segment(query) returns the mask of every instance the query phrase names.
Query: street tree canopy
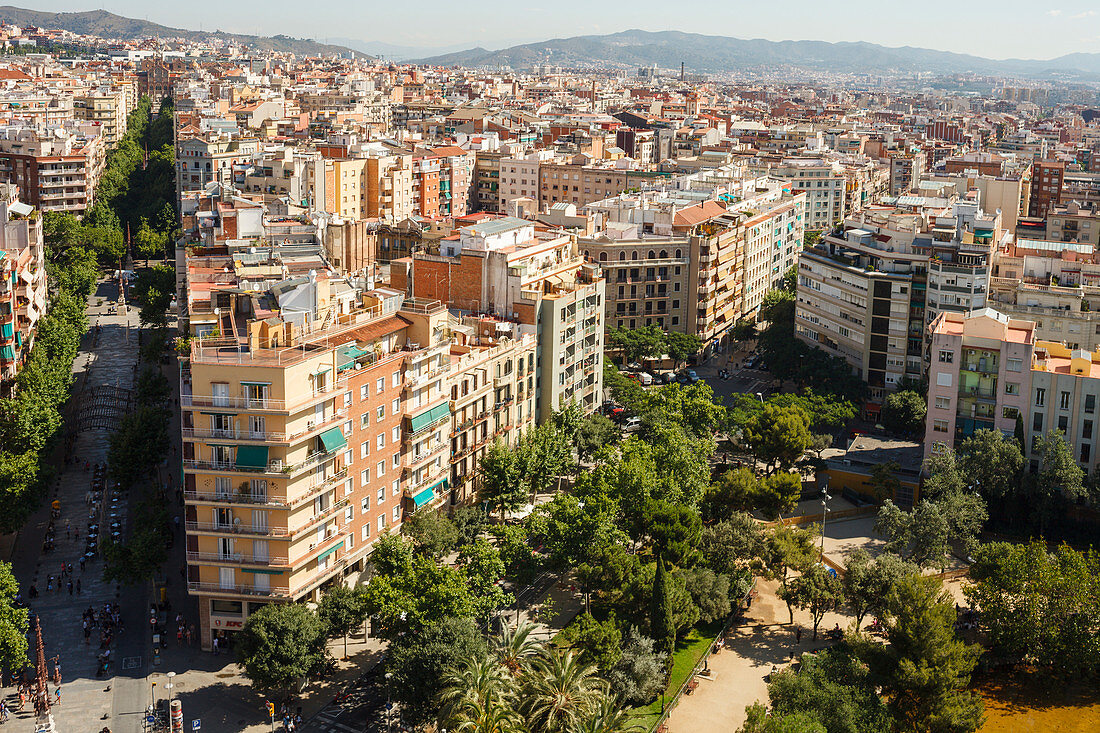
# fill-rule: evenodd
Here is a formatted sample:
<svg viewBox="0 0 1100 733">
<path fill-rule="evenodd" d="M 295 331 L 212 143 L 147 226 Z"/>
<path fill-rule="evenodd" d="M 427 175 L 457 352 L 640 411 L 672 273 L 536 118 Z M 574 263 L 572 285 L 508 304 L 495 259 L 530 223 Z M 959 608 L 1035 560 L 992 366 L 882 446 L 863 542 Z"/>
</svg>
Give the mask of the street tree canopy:
<svg viewBox="0 0 1100 733">
<path fill-rule="evenodd" d="M 274 604 L 265 604 L 250 615 L 235 640 L 238 661 L 243 665 L 245 673 L 256 687 L 261 690 L 288 691 L 299 680 L 318 668 L 325 658 L 326 627 L 317 614 L 301 603 Z"/>
</svg>

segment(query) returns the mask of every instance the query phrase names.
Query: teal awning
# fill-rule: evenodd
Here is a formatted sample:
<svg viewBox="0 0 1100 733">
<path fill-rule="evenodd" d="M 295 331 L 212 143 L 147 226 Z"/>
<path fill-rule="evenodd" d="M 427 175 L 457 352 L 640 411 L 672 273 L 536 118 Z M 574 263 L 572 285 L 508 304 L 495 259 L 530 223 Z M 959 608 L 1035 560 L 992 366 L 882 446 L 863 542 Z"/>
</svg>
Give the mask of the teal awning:
<svg viewBox="0 0 1100 733">
<path fill-rule="evenodd" d="M 340 427 L 335 427 L 327 430 L 320 434 L 319 438 L 323 446 L 324 451 L 329 453 L 346 448 L 347 443 Z"/>
<path fill-rule="evenodd" d="M 419 508 L 434 499 L 434 491 L 432 487 L 428 487 L 417 494 L 413 497 L 413 501 L 416 508 Z"/>
<path fill-rule="evenodd" d="M 254 469 L 264 469 L 268 464 L 268 452 L 269 450 L 267 446 L 252 446 L 242 445 L 237 448 L 237 452 L 236 465 L 241 468 Z"/>
<path fill-rule="evenodd" d="M 338 370 L 342 370 L 353 367 L 357 359 L 372 352 L 360 348 L 354 345 L 347 345 L 336 350 L 337 358 L 337 366 Z"/>
<path fill-rule="evenodd" d="M 318 560 L 322 560 L 326 558 L 331 555 L 344 546 L 344 542 L 342 539 L 339 543 L 328 549 L 318 555 Z"/>
<path fill-rule="evenodd" d="M 310 376 L 315 377 L 323 376 L 332 370 L 328 367 L 320 367 L 315 371 L 310 373 Z"/>
<path fill-rule="evenodd" d="M 249 386 L 268 386 L 272 384 L 271 382 L 251 381 L 241 381 L 239 384 Z"/>
<path fill-rule="evenodd" d="M 411 432 L 415 433 L 428 426 L 449 415 L 449 404 L 443 403 L 425 412 L 411 418 Z"/>
<path fill-rule="evenodd" d="M 0 358 L 2 358 L 10 360 L 14 360 L 15 357 L 13 348 L 9 344 L 4 346 L 0 346 Z"/>
<path fill-rule="evenodd" d="M 278 570 L 259 569 L 245 568 L 241 568 L 242 572 L 249 573 L 257 574 L 274 575 L 281 575 L 284 571 Z"/>
<path fill-rule="evenodd" d="M 12 338 L 14 334 L 14 325 L 11 323 L 0 324 L 0 336 L 7 338 Z"/>
</svg>

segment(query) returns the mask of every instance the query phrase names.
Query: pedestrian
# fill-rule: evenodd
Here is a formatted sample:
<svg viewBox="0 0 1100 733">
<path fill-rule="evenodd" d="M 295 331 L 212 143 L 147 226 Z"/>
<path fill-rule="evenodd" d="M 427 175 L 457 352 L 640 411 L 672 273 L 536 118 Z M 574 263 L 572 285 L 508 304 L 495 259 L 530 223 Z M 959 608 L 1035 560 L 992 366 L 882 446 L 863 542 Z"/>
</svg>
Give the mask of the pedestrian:
<svg viewBox="0 0 1100 733">
<path fill-rule="evenodd" d="M 74 584 L 72 580 L 67 581 L 67 587 L 68 593 L 71 597 L 73 595 L 74 589 Z"/>
<path fill-rule="evenodd" d="M 214 636 L 212 643 L 213 652 L 215 656 L 219 656 L 219 640 L 217 636 Z"/>
<path fill-rule="evenodd" d="M 28 590 L 28 596 L 33 599 L 38 597 L 38 592 L 36 586 L 32 584 Z"/>
<path fill-rule="evenodd" d="M 796 634 L 795 632 L 796 640 L 796 644 L 800 644 L 801 642 L 802 634 L 802 630 L 800 626 L 796 628 Z"/>
<path fill-rule="evenodd" d="M 176 640 L 177 638 L 177 647 L 182 646 L 184 633 L 183 627 L 182 625 L 177 628 Z"/>
<path fill-rule="evenodd" d="M 83 630 L 85 642 L 86 645 L 90 644 L 90 640 L 91 630 L 90 623 L 86 617 L 83 623 Z"/>
<path fill-rule="evenodd" d="M 61 688 L 56 686 L 55 691 L 55 704 L 60 705 L 61 703 Z"/>
<path fill-rule="evenodd" d="M 80 569 L 82 573 L 85 571 L 86 559 L 83 555 L 79 561 Z"/>
<path fill-rule="evenodd" d="M 26 701 L 26 693 L 24 689 L 20 686 L 19 695 L 19 704 L 17 710 L 22 711 L 25 705 Z"/>
<path fill-rule="evenodd" d="M 79 596 L 81 593 L 81 580 L 78 578 L 76 581 L 76 592 Z"/>
</svg>

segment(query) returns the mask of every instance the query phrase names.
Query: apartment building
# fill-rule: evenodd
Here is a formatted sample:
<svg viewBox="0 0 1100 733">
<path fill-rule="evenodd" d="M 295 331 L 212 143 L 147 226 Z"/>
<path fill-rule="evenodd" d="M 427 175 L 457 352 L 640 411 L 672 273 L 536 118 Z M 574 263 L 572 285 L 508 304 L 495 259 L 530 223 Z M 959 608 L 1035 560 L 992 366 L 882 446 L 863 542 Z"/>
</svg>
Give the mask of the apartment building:
<svg viewBox="0 0 1100 733">
<path fill-rule="evenodd" d="M 0 179 L 18 186 L 26 203 L 42 211 L 57 211 L 81 214 L 92 206 L 96 188 L 104 169 L 106 157 L 105 142 L 96 129 L 86 124 L 68 123 L 64 126 L 52 127 L 45 131 L 18 125 L 0 127 Z"/>
<path fill-rule="evenodd" d="M 915 187 L 921 176 L 927 169 L 927 156 L 922 150 L 904 152 L 896 151 L 889 154 L 889 192 L 891 196 L 900 196 L 910 192 Z"/>
<path fill-rule="evenodd" d="M 1100 213 L 1095 202 L 1080 203 L 1072 201 L 1064 205 L 1052 204 L 1046 216 L 1046 239 L 1055 241 L 1074 242 L 1091 245 L 1094 250 L 1100 242 Z"/>
<path fill-rule="evenodd" d="M 501 151 L 477 150 L 475 154 L 474 190 L 471 199 L 472 210 L 477 212 L 504 213 L 500 208 L 500 198 L 501 166 L 502 160 L 506 158 L 507 154 Z"/>
<path fill-rule="evenodd" d="M 460 217 L 466 215 L 470 209 L 471 186 L 474 175 L 474 153 L 455 146 L 445 146 L 430 149 L 430 154 L 438 159 L 440 164 L 439 175 L 439 204 L 440 215 L 446 217 Z"/>
<path fill-rule="evenodd" d="M 74 118 L 99 123 L 108 150 L 117 146 L 126 131 L 128 114 L 133 109 L 128 103 L 126 90 L 118 87 L 100 87 L 74 95 L 73 100 Z"/>
<path fill-rule="evenodd" d="M 176 145 L 177 165 L 176 186 L 177 196 L 182 197 L 185 192 L 204 189 L 209 183 L 232 184 L 236 168 L 247 166 L 255 156 L 261 152 L 261 143 L 258 139 L 233 136 L 222 133 L 211 133 L 206 135 L 179 139 Z"/>
<path fill-rule="evenodd" d="M 990 308 L 966 315 L 943 313 L 931 326 L 933 348 L 936 356 L 929 374 L 928 412 L 925 447 L 926 458 L 948 447 L 953 447 L 979 429 L 999 430 L 1009 437 L 1015 435 L 1018 421 L 1024 430 L 1024 453 L 1034 471 L 1038 468 L 1037 439 L 1054 429 L 1063 432 L 1079 466 L 1089 474 L 1096 468 L 1097 412 L 1100 395 L 1100 351 L 1070 348 L 1064 344 L 1036 339 L 1033 321 L 1013 319 Z"/>
<path fill-rule="evenodd" d="M 45 314 L 47 289 L 42 218 L 34 208 L 17 200 L 15 185 L 0 185 L 0 288 L 0 393 L 7 393 L 7 383 L 16 376 L 32 348 L 39 319 Z"/>
<path fill-rule="evenodd" d="M 553 152 L 545 150 L 527 152 L 523 157 L 506 157 L 501 159 L 500 164 L 498 212 L 508 212 L 508 203 L 518 198 L 528 198 L 539 201 L 540 173 L 541 165 L 554 159 Z"/>
<path fill-rule="evenodd" d="M 539 168 L 538 201 L 541 209 L 560 202 L 573 203 L 579 207 L 616 195 L 630 188 L 645 185 L 654 180 L 654 175 L 606 164 L 562 162 L 543 162 Z"/>
<path fill-rule="evenodd" d="M 873 207 L 845 222 L 843 231 L 828 234 L 819 246 L 803 251 L 799 262 L 795 327 L 796 336 L 848 361 L 856 375 L 868 382 L 869 391 L 863 412 L 876 417 L 887 392 L 905 379 L 920 380 L 931 358 L 926 326 L 941 312 L 965 313 L 986 307 L 994 242 L 1002 238 L 998 215 L 986 216 L 972 199 L 947 201 L 913 196 L 901 198 L 897 207 Z"/>
<path fill-rule="evenodd" d="M 806 192 L 806 204 L 805 227 L 807 231 L 821 231 L 831 228 L 851 212 L 847 207 L 849 200 L 846 195 L 848 180 L 841 165 L 821 158 L 787 158 L 769 168 L 769 174 L 791 181 L 793 193 Z"/>
<path fill-rule="evenodd" d="M 1046 217 L 1051 208 L 1059 202 L 1066 172 L 1064 162 L 1051 160 L 1036 160 L 1032 166 L 1030 185 L 1029 205 L 1027 215 L 1036 218 Z"/>
<path fill-rule="evenodd" d="M 510 324 L 518 334 L 534 333 L 538 340 L 538 387 L 535 399 L 518 405 L 518 420 L 533 413 L 539 421 L 574 399 L 587 413 L 596 409 L 602 400 L 602 365 L 605 282 L 599 267 L 585 263 L 572 236 L 536 228 L 532 222 L 503 216 L 459 228 L 455 234 L 441 240 L 439 255 L 419 253 L 391 263 L 391 284 L 417 298 L 440 300 L 456 310 L 492 316 Z"/>
<path fill-rule="evenodd" d="M 447 310 L 441 303 L 407 301 L 398 293 L 353 291 L 341 280 L 319 272 L 305 282 L 272 288 L 264 297 L 226 292 L 232 301 L 220 318 L 223 337 L 195 340 L 181 380 L 189 593 L 198 597 L 202 646 L 209 649 L 213 638 L 241 629 L 248 616 L 265 603 L 316 598 L 322 585 L 360 571 L 374 541 L 416 511 L 447 501 L 450 469 Z"/>
</svg>

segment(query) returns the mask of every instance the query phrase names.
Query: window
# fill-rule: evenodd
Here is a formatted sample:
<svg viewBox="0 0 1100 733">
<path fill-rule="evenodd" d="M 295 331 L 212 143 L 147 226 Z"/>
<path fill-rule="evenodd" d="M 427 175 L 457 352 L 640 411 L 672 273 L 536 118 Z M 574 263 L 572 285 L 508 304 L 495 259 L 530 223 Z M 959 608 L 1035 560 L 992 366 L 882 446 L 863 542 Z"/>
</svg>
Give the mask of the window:
<svg viewBox="0 0 1100 733">
<path fill-rule="evenodd" d="M 940 432 L 944 433 L 948 432 L 948 421 L 946 420 L 938 419 L 933 421 L 933 428 L 934 432 Z"/>
<path fill-rule="evenodd" d="M 937 374 L 937 386 L 951 387 L 953 383 L 953 377 L 951 373 L 945 372 L 941 372 Z"/>
<path fill-rule="evenodd" d="M 1002 417 L 1006 419 L 1014 420 L 1018 417 L 1019 413 L 1018 409 L 1014 407 L 1006 407 L 1002 408 Z"/>
<path fill-rule="evenodd" d="M 1005 385 L 1005 394 L 1010 395 L 1018 395 L 1019 391 L 1020 383 L 1015 383 L 1007 382 Z"/>
<path fill-rule="evenodd" d="M 385 409 L 384 405 L 378 407 L 376 411 L 376 416 L 379 421 L 383 420 L 385 416 Z"/>
<path fill-rule="evenodd" d="M 1084 405 L 1084 412 L 1090 414 L 1094 413 L 1095 409 L 1095 395 L 1086 395 Z"/>
<path fill-rule="evenodd" d="M 385 461 L 378 461 L 376 468 L 376 473 L 379 477 L 385 474 Z"/>
<path fill-rule="evenodd" d="M 377 502 L 381 505 L 384 500 L 384 488 L 377 489 Z"/>
<path fill-rule="evenodd" d="M 368 393 L 368 389 L 367 385 L 362 385 L 360 388 L 360 400 L 363 401 L 367 399 Z"/>
<path fill-rule="evenodd" d="M 935 407 L 938 409 L 949 409 L 951 401 L 949 397 L 935 397 Z"/>
<path fill-rule="evenodd" d="M 396 469 L 400 468 L 401 458 L 400 453 L 395 453 L 392 457 L 393 468 Z"/>
<path fill-rule="evenodd" d="M 1088 462 L 1090 458 L 1090 444 L 1082 444 L 1080 447 L 1080 462 Z"/>
<path fill-rule="evenodd" d="M 380 433 L 377 437 L 377 446 L 379 450 L 383 449 L 385 446 L 385 433 Z"/>
<path fill-rule="evenodd" d="M 385 387 L 385 381 L 384 377 L 379 377 L 376 382 L 376 391 L 379 395 L 384 391 Z"/>
<path fill-rule="evenodd" d="M 360 452 L 361 458 L 365 458 L 369 456 L 369 441 L 365 441 L 361 443 L 361 448 Z"/>
<path fill-rule="evenodd" d="M 953 352 L 945 350 L 941 350 L 939 353 L 939 361 L 942 363 L 953 363 Z"/>
<path fill-rule="evenodd" d="M 354 515 L 354 506 L 347 506 L 345 509 L 345 514 L 344 519 L 345 523 L 349 523 L 353 521 Z"/>
<path fill-rule="evenodd" d="M 1036 388 L 1035 395 L 1035 405 L 1040 407 L 1045 406 L 1045 388 Z"/>
<path fill-rule="evenodd" d="M 1063 433 L 1067 433 L 1068 423 L 1068 417 L 1064 416 L 1059 416 L 1057 424 L 1058 428 L 1057 429 Z"/>
<path fill-rule="evenodd" d="M 400 398 L 395 398 L 391 404 L 391 414 L 396 415 L 400 412 Z"/>
<path fill-rule="evenodd" d="M 386 518 L 384 514 L 378 516 L 377 523 L 378 531 L 381 532 L 385 530 L 386 524 Z"/>
<path fill-rule="evenodd" d="M 369 469 L 363 469 L 361 472 L 361 486 L 366 486 L 370 480 Z"/>
<path fill-rule="evenodd" d="M 400 494 L 400 480 L 395 480 L 392 484 L 391 488 L 392 496 L 396 496 Z"/>
<path fill-rule="evenodd" d="M 1092 435 L 1093 425 L 1093 420 L 1084 420 L 1082 426 L 1082 430 L 1081 437 L 1084 439 L 1091 439 Z"/>
<path fill-rule="evenodd" d="M 391 376 L 391 387 L 395 388 L 401 385 L 401 375 L 400 371 L 394 371 Z"/>
<path fill-rule="evenodd" d="M 1068 410 L 1070 406 L 1070 400 L 1071 394 L 1067 391 L 1060 391 L 1059 409 Z"/>
<path fill-rule="evenodd" d="M 360 425 L 361 429 L 366 429 L 369 425 L 370 420 L 369 419 L 369 413 L 365 413 L 361 415 L 361 423 Z"/>
<path fill-rule="evenodd" d="M 392 443 L 397 444 L 400 440 L 400 426 L 395 426 L 392 430 L 391 437 Z"/>
<path fill-rule="evenodd" d="M 371 527 L 369 521 L 363 525 L 361 533 L 361 539 L 365 542 L 369 540 Z"/>
<path fill-rule="evenodd" d="M 349 420 L 344 422 L 343 427 L 343 433 L 345 437 L 350 436 L 353 428 L 353 423 Z"/>
<path fill-rule="evenodd" d="M 1041 433 L 1043 426 L 1043 413 L 1033 413 L 1033 430 Z"/>
<path fill-rule="evenodd" d="M 351 405 L 352 401 L 352 393 L 349 391 L 344 393 L 343 398 L 343 403 L 345 407 Z"/>
</svg>

